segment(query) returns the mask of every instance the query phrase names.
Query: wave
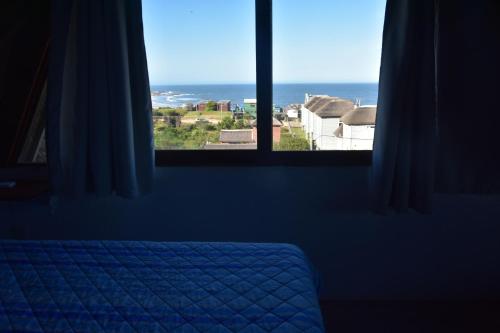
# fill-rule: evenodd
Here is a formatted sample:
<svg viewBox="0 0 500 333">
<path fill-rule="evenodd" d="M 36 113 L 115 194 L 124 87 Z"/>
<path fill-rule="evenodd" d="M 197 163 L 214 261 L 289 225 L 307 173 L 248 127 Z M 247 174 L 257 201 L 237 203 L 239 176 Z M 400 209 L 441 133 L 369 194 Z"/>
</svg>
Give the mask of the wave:
<svg viewBox="0 0 500 333">
<path fill-rule="evenodd" d="M 179 98 L 176 100 L 181 101 L 196 101 L 199 99 L 195 98 Z"/>
</svg>

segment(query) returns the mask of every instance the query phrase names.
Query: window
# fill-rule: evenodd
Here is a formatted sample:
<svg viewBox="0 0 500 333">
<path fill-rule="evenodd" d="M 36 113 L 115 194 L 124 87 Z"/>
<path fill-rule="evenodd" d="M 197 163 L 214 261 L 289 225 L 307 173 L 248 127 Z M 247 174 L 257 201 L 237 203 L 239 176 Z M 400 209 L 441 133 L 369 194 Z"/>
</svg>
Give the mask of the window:
<svg viewBox="0 0 500 333">
<path fill-rule="evenodd" d="M 274 112 L 273 122 L 274 126 L 273 135 L 274 149 L 292 151 L 371 150 L 373 145 L 377 98 L 385 0 L 273 0 L 274 104 L 279 106 L 279 110 Z"/>
<path fill-rule="evenodd" d="M 146 45 L 151 82 L 155 139 L 156 150 L 257 150 L 256 109 L 255 0 L 143 0 L 143 9 Z"/>
<path fill-rule="evenodd" d="M 192 164 L 197 165 L 234 163 L 276 165 L 351 164 L 370 164 L 375 125 L 380 57 L 385 0 L 233 0 L 143 0 L 145 33 L 154 108 L 155 140 L 159 165 Z"/>
</svg>

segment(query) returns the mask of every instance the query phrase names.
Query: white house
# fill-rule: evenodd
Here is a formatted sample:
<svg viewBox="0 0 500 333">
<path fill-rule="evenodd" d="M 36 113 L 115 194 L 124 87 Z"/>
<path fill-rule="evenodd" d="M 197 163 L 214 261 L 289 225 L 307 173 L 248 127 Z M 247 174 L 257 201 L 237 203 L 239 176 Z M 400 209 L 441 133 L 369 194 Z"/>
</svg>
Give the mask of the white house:
<svg viewBox="0 0 500 333">
<path fill-rule="evenodd" d="M 285 112 L 289 120 L 294 120 L 299 119 L 300 109 L 300 105 L 289 105 L 285 110 Z"/>
<path fill-rule="evenodd" d="M 328 96 L 314 96 L 306 95 L 306 103 L 302 108 L 302 125 L 312 148 L 318 150 L 337 150 L 340 146 L 339 139 L 334 133 L 340 124 L 340 118 L 349 112 L 355 109 L 355 105 L 352 101 Z"/>
<path fill-rule="evenodd" d="M 340 149 L 345 150 L 372 150 L 373 148 L 377 108 L 376 106 L 362 106 L 346 114 L 341 118 L 339 127 L 335 132 L 336 137 L 340 139 L 342 144 Z"/>
</svg>

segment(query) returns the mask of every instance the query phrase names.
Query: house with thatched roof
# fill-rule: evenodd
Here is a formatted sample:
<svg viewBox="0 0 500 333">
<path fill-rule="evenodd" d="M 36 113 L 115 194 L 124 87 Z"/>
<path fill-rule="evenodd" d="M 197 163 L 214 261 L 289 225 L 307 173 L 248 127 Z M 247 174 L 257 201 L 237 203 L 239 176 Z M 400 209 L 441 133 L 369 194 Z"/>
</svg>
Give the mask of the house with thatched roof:
<svg viewBox="0 0 500 333">
<path fill-rule="evenodd" d="M 313 125 L 313 120 L 311 108 L 315 105 L 323 98 L 331 98 L 326 95 L 315 95 L 305 94 L 305 102 L 301 108 L 301 123 L 307 137 L 309 137 L 312 131 Z"/>
<path fill-rule="evenodd" d="M 240 144 L 255 143 L 256 139 L 252 130 L 250 129 L 242 129 L 238 130 L 221 130 L 220 135 L 220 142 L 224 144 Z"/>
<path fill-rule="evenodd" d="M 377 107 L 375 106 L 361 106 L 343 116 L 340 120 L 340 124 L 338 128 L 335 132 L 335 136 L 341 140 L 341 145 L 338 149 L 347 150 L 373 150 L 373 145 L 375 130 Z"/>
<path fill-rule="evenodd" d="M 221 130 L 219 139 L 220 143 L 213 144 L 211 143 L 206 144 L 204 148 L 206 150 L 253 150 L 257 149 L 257 142 L 256 137 L 252 129 L 243 129 L 239 130 Z"/>
<path fill-rule="evenodd" d="M 340 121 L 341 117 L 354 110 L 355 106 L 352 101 L 336 97 L 326 96 L 316 96 L 306 95 L 306 102 L 302 108 L 302 125 L 312 148 L 316 150 L 334 150 L 339 149 L 339 140 L 334 134 L 340 125 Z"/>
</svg>

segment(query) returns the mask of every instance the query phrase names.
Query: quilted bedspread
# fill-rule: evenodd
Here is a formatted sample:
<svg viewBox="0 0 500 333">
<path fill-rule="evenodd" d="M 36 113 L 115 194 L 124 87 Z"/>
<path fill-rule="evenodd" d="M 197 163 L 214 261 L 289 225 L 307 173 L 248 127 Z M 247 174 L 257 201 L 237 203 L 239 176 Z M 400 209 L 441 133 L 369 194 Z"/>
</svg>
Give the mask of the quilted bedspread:
<svg viewBox="0 0 500 333">
<path fill-rule="evenodd" d="M 0 241 L 0 332 L 239 332 L 324 332 L 322 320 L 312 273 L 306 258 L 300 249 L 292 245 L 270 244 L 202 243 L 174 243 L 99 241 L 72 242 L 50 241 L 33 242 Z"/>
</svg>

